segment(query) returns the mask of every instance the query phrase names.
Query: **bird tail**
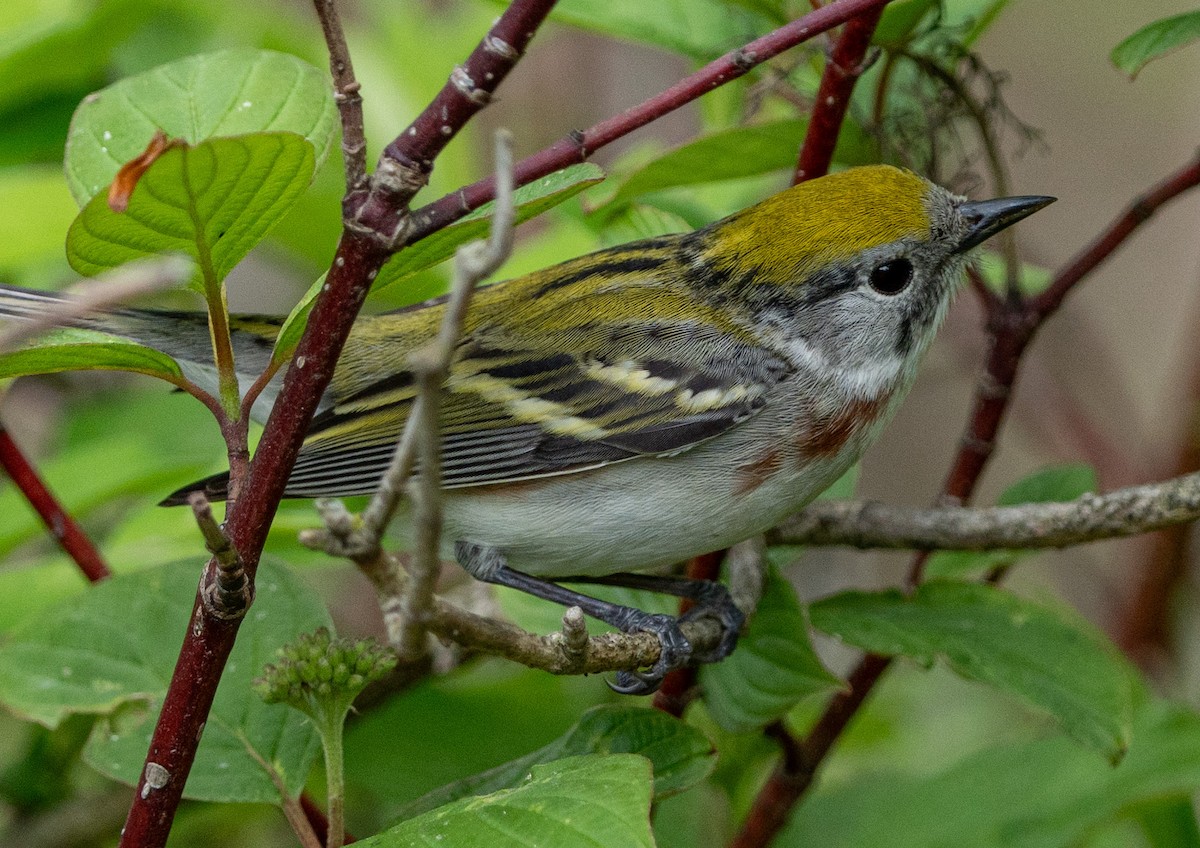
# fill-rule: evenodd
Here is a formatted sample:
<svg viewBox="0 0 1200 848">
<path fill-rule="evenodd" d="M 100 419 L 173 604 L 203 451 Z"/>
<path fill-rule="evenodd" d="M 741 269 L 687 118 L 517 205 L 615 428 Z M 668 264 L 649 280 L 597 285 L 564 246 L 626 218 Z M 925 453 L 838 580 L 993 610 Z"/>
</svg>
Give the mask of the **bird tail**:
<svg viewBox="0 0 1200 848">
<path fill-rule="evenodd" d="M 159 502 L 159 506 L 173 506 L 188 505 L 190 496 L 194 493 L 201 493 L 211 502 L 218 502 L 227 500 L 228 496 L 229 472 L 222 472 L 189 484 L 175 491 Z"/>
</svg>

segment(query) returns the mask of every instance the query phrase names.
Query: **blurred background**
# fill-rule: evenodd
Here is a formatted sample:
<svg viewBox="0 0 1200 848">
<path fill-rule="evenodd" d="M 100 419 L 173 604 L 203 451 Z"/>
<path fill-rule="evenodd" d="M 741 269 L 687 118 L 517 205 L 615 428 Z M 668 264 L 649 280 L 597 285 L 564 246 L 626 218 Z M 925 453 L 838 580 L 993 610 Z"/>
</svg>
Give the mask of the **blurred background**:
<svg viewBox="0 0 1200 848">
<path fill-rule="evenodd" d="M 1027 354 L 1015 402 L 976 502 L 990 503 L 1013 482 L 1050 463 L 1081 462 L 1094 467 L 1103 490 L 1197 469 L 1200 445 L 1200 193 L 1172 202 L 1070 296 Z M 1022 260 L 1050 271 L 1062 266 L 1141 193 L 1194 156 L 1200 136 L 1200 49 L 1187 49 L 1150 65 L 1133 82 L 1111 65 L 1108 53 L 1122 38 L 1152 20 L 1195 8 L 1189 0 L 1047 3 L 1013 0 L 972 48 L 1003 80 L 999 91 L 1015 118 L 1037 132 L 1004 134 L 1013 193 L 1054 194 L 1060 201 L 1017 229 Z M 62 147 L 73 108 L 84 94 L 119 78 L 198 51 L 241 45 L 286 50 L 325 68 L 325 54 L 309 4 L 295 0 L 195 4 L 172 0 L 31 0 L 0 13 L 0 102 L 6 129 L 0 144 L 0 281 L 40 288 L 58 288 L 73 281 L 61 244 L 76 210 L 61 176 Z M 152 506 L 159 495 L 224 465 L 217 430 L 198 405 L 147 380 L 105 374 L 18 381 L 3 395 L 0 418 L 103 547 L 117 570 L 196 553 L 191 516 Z M 520 157 L 654 95 L 709 56 L 745 43 L 754 30 L 710 32 L 714 22 L 698 19 L 676 33 L 676 52 L 560 22 L 546 28 L 490 108 L 446 152 L 420 200 L 428 201 L 490 172 L 490 129 L 512 128 Z M 1182 531 L 1040 555 L 1018 570 L 1013 580 L 1022 591 L 1074 606 L 1128 650 L 1165 691 L 1194 700 L 1200 683 L 1199 629 L 1190 532 Z M 381 0 L 342 3 L 367 113 L 369 158 L 415 115 L 496 15 L 497 5 L 466 0 L 403 4 Z M 958 445 L 986 349 L 979 302 L 967 291 L 959 299 L 906 405 L 862 464 L 858 495 L 895 503 L 931 504 Z M 790 174 L 781 171 L 677 192 L 618 216 L 604 207 L 615 189 L 605 184 L 521 228 L 516 254 L 498 279 L 649 232 L 699 225 L 784 187 Z M 341 169 L 334 155 L 296 210 L 227 282 L 233 310 L 285 313 L 324 268 L 336 242 Z M 1011 712 L 975 696 L 970 686 L 937 674 L 919 690 L 899 674 L 877 720 L 906 726 L 890 743 L 916 769 L 930 744 L 965 752 L 1011 724 Z M 11 626 L 81 583 L 10 486 L 0 482 L 0 629 Z M 722 90 L 597 154 L 600 166 L 624 176 L 713 125 L 736 123 L 768 89 L 760 81 Z M 273 554 L 306 566 L 346 632 L 378 632 L 378 614 L 367 581 L 296 546 L 295 530 L 316 523 L 307 504 L 286 504 L 272 539 Z M 907 569 L 907 554 L 810 550 L 785 570 L 804 598 L 821 597 L 846 586 L 897 585 Z M 438 293 L 446 272 L 434 269 L 373 299 L 369 308 L 381 310 Z M 599 697 L 585 681 L 537 682 L 565 700 Z M 443 685 L 479 696 L 500 686 L 492 672 Z M 914 726 L 903 717 L 927 711 L 936 702 L 940 727 Z M 772 65 L 803 76 L 820 54 Z M 982 198 L 992 190 L 983 177 L 954 184 Z M 754 116 L 788 116 L 779 99 Z M 854 767 L 854 746 L 831 772 Z M 826 645 L 834 665 L 847 658 Z"/>
</svg>

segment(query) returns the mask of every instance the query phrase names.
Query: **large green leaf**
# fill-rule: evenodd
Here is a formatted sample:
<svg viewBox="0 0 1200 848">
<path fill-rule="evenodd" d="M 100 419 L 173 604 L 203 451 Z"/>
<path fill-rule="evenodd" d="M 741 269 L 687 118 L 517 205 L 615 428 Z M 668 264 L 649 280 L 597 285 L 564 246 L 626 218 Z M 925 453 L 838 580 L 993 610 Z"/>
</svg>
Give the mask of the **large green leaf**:
<svg viewBox="0 0 1200 848">
<path fill-rule="evenodd" d="M 122 80 L 85 99 L 74 115 L 65 154 L 65 170 L 73 195 L 82 207 L 110 183 L 122 165 L 140 155 L 157 130 L 194 146 L 216 137 L 287 131 L 305 138 L 313 146 L 315 167 L 320 165 L 336 135 L 336 112 L 327 75 L 294 56 L 269 51 L 225 50 L 179 60 Z"/>
<path fill-rule="evenodd" d="M 838 688 L 842 682 L 824 668 L 812 647 L 804 614 L 792 587 L 772 568 L 768 574 L 758 607 L 732 655 L 719 663 L 702 667 L 700 678 L 706 703 L 713 718 L 727 731 L 738 733 L 760 727 L 783 715 L 805 696 Z"/>
<path fill-rule="evenodd" d="M 520 785 L 534 765 L 586 754 L 639 754 L 649 759 L 653 765 L 655 798 L 682 791 L 705 777 L 715 764 L 715 752 L 710 741 L 696 729 L 661 711 L 620 705 L 603 705 L 589 710 L 565 734 L 548 745 L 523 757 L 431 792 L 404 808 L 398 817 L 407 819 L 464 797 L 481 795 Z"/>
<path fill-rule="evenodd" d="M 98 725 L 85 754 L 90 765 L 130 785 L 138 780 L 159 706 L 164 697 L 190 616 L 202 559 L 115 576 L 27 621 L 0 650 L 0 701 L 19 715 L 52 727 L 74 714 L 93 714 L 111 717 Z M 262 763 L 270 763 L 293 795 L 298 793 L 319 750 L 314 730 L 299 713 L 281 705 L 265 706 L 248 688 L 277 648 L 301 632 L 329 625 L 328 617 L 314 593 L 285 568 L 265 562 L 258 573 L 258 599 L 241 630 L 216 696 L 184 795 L 200 800 L 278 803 L 278 791 Z"/>
<path fill-rule="evenodd" d="M 842 593 L 813 604 L 809 610 L 814 626 L 862 649 L 890 656 L 906 656 L 928 665 L 941 658 L 963 677 L 990 684 L 1052 714 L 1070 735 L 1118 761 L 1128 745 L 1132 707 L 1132 674 L 1111 646 L 1079 622 L 1071 621 L 1058 611 L 1039 606 L 992 586 L 934 581 L 924 584 L 910 597 L 896 591 Z"/>
<path fill-rule="evenodd" d="M 113 212 L 103 196 L 92 197 L 73 223 L 67 237 L 67 254 L 72 267 L 85 276 L 93 276 L 139 258 L 167 253 L 182 253 L 195 260 L 197 267 L 190 284 L 200 292 L 219 283 L 284 214 L 309 183 L 314 165 L 312 144 L 291 132 L 273 132 L 207 140 L 194 147 L 182 146 L 168 150 L 143 174 L 124 213 Z"/>
<path fill-rule="evenodd" d="M 1175 16 L 1158 20 L 1142 28 L 1125 39 L 1112 50 L 1111 60 L 1118 68 L 1133 78 L 1147 64 L 1200 38 L 1200 10 L 1186 12 Z"/>
<path fill-rule="evenodd" d="M 489 202 L 457 222 L 432 234 L 398 253 L 383 266 L 377 277 L 373 289 L 377 292 L 453 256 L 458 247 L 470 241 L 488 237 L 492 214 L 493 204 Z M 516 223 L 521 223 L 544 212 L 605 179 L 603 171 L 590 162 L 564 168 L 516 190 L 514 196 L 516 207 Z"/>
<path fill-rule="evenodd" d="M 654 848 L 649 821 L 651 793 L 651 765 L 645 758 L 628 754 L 574 757 L 532 767 L 521 785 L 484 796 L 458 800 L 357 843 L 365 848 L 429 848 L 436 845 L 440 848 L 549 848 Z"/>
<path fill-rule="evenodd" d="M 937 772 L 888 773 L 881 766 L 874 774 L 851 777 L 818 791 L 799 806 L 775 844 L 780 848 L 820 845 L 824 848 L 967 846 L 974 848 L 1047 848 L 1094 845 L 1091 837 L 1098 828 L 1131 815 L 1146 823 L 1142 813 L 1154 818 L 1153 806 L 1181 806 L 1195 833 L 1191 799 L 1200 783 L 1200 715 L 1183 705 L 1150 702 L 1139 709 L 1128 756 L 1115 768 L 1061 736 L 1033 741 L 1010 742 L 987 748 Z M 1152 845 L 1197 845 L 1195 841 L 1153 841 Z M 1187 834 L 1186 821 L 1179 828 Z"/>
</svg>

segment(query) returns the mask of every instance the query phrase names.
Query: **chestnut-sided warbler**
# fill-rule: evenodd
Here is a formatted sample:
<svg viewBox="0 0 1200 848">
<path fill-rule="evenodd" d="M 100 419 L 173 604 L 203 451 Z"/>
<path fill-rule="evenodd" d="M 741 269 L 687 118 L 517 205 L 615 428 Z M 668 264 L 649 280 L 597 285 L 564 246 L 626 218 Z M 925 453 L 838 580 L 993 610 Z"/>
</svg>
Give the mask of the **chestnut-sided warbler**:
<svg viewBox="0 0 1200 848">
<path fill-rule="evenodd" d="M 802 183 L 695 232 L 647 239 L 596 252 L 529 275 L 483 288 L 476 294 L 443 391 L 444 532 L 460 563 L 477 577 L 575 606 L 624 630 L 658 632 L 664 649 L 653 670 L 618 675 L 619 691 L 650 692 L 668 670 L 689 661 L 691 651 L 675 619 L 601 602 L 546 580 L 571 576 L 714 600 L 730 635 L 711 659 L 731 651 L 741 618 L 714 585 L 622 574 L 659 568 L 760 534 L 809 502 L 857 460 L 902 400 L 962 277 L 970 248 L 1054 200 L 1039 196 L 971 202 L 896 167 L 872 165 Z M 373 492 L 390 459 L 417 392 L 406 356 L 437 333 L 443 305 L 437 301 L 358 320 L 287 485 L 288 497 L 346 496 Z M 133 338 L 184 360 L 211 362 L 206 316 L 125 308 L 83 320 L 80 324 Z M 265 367 L 280 320 L 253 315 L 232 320 L 238 369 L 251 379 Z M 223 499 L 227 477 L 221 474 L 179 490 L 164 503 L 182 503 L 193 489 Z M 29 313 L 38 295 L 8 289 L 0 298 L 0 312 Z"/>
</svg>

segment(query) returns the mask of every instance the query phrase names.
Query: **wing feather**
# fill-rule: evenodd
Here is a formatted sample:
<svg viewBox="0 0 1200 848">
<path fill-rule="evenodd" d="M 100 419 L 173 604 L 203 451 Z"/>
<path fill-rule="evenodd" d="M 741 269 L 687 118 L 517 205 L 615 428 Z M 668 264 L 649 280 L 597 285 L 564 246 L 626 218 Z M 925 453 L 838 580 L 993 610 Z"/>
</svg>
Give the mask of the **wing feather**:
<svg viewBox="0 0 1200 848">
<path fill-rule="evenodd" d="M 559 303 L 552 302 L 557 290 L 523 306 L 537 313 L 519 316 L 482 306 L 483 319 L 475 319 L 457 348 L 444 389 L 441 418 L 444 486 L 454 488 L 497 484 L 578 472 L 639 457 L 679 454 L 736 426 L 762 410 L 769 388 L 791 369 L 786 362 L 734 327 L 718 325 L 714 316 L 681 318 L 695 313 L 695 296 L 651 287 L 622 291 L 619 314 L 613 314 L 613 295 L 594 290 Z M 404 371 L 370 384 L 356 372 L 349 389 L 328 408 L 314 422 L 289 483 L 288 495 L 343 495 L 371 492 L 389 463 L 416 396 L 414 376 Z M 421 315 L 422 326 L 434 326 L 430 317 Z M 588 303 L 588 296 L 605 297 L 600 303 Z"/>
</svg>

